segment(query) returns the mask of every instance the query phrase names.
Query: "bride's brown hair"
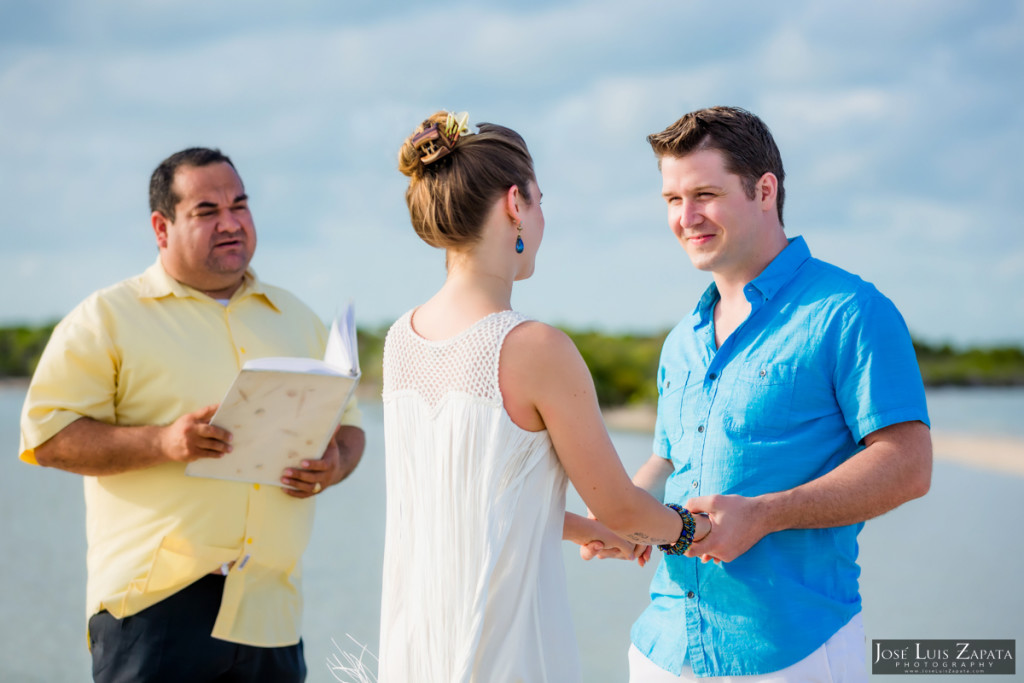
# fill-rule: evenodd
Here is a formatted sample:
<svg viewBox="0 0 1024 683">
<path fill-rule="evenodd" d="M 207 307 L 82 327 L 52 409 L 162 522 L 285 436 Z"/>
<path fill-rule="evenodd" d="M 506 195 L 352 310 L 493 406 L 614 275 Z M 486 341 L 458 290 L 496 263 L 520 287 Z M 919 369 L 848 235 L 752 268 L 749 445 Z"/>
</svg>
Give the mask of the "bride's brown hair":
<svg viewBox="0 0 1024 683">
<path fill-rule="evenodd" d="M 444 134 L 450 114 L 441 110 L 424 121 L 404 143 L 399 153 L 399 170 L 411 179 L 405 195 L 412 224 L 417 234 L 430 245 L 441 248 L 469 246 L 480 238 L 480 230 L 494 202 L 514 185 L 526 201 L 531 202 L 529 182 L 535 179 L 532 159 L 523 138 L 513 130 L 496 124 L 482 123 L 477 127 L 480 132 L 449 136 Z"/>
</svg>

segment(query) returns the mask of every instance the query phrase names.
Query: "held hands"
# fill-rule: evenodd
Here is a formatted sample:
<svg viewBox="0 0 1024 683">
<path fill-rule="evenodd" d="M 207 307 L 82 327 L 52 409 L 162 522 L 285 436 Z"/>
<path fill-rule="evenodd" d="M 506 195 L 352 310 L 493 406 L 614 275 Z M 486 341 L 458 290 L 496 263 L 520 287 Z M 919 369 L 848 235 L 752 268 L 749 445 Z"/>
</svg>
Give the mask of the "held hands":
<svg viewBox="0 0 1024 683">
<path fill-rule="evenodd" d="M 766 516 L 760 499 L 734 495 L 715 495 L 689 499 L 684 506 L 694 515 L 696 525 L 693 542 L 685 553 L 687 557 L 698 558 L 703 562 L 713 561 L 717 563 L 732 561 L 744 553 L 771 531 L 766 522 Z M 580 554 L 583 559 L 637 559 L 639 566 L 644 566 L 651 556 L 652 546 L 635 546 L 607 530 L 602 535 L 587 543 L 581 544 Z"/>
<path fill-rule="evenodd" d="M 595 557 L 599 559 L 619 559 L 631 561 L 635 559 L 642 568 L 651 556 L 651 547 L 643 544 L 636 544 L 614 533 L 594 517 L 588 509 L 588 516 L 587 535 L 582 539 L 573 539 L 580 544 L 580 557 L 587 562 Z"/>
<path fill-rule="evenodd" d="M 610 544 L 605 541 L 595 539 L 580 546 L 580 555 L 583 560 L 588 561 L 594 558 L 601 559 L 619 559 L 631 561 L 635 559 L 640 567 L 644 567 L 651 557 L 652 546 L 646 545 L 636 545 L 620 537 L 614 536 L 619 540 Z"/>
<path fill-rule="evenodd" d="M 635 544 L 615 534 L 609 530 L 586 542 L 580 545 L 580 554 L 581 558 L 588 561 L 595 557 L 599 559 L 619 559 L 631 561 L 636 560 L 641 567 L 645 565 L 650 556 L 651 550 L 650 546 L 639 544 Z"/>
<path fill-rule="evenodd" d="M 683 555 L 687 557 L 698 558 L 703 562 L 730 562 L 743 554 L 770 532 L 762 499 L 735 495 L 713 495 L 688 499 L 684 506 L 693 514 L 696 527 L 694 533 L 695 540 Z M 593 557 L 631 559 L 614 548 L 603 548 L 594 542 L 581 547 L 580 553 L 585 561 Z M 650 557 L 652 547 L 648 546 L 637 557 L 642 567 Z"/>
<path fill-rule="evenodd" d="M 688 557 L 698 557 L 704 562 L 713 561 L 718 562 L 722 561 L 710 552 L 705 550 L 710 544 L 709 536 L 715 527 L 710 516 L 698 513 L 690 508 L 689 501 L 686 506 L 693 514 L 695 522 L 694 538 L 699 540 L 695 540 L 684 554 Z M 627 559 L 631 561 L 634 557 L 621 550 L 617 543 L 605 548 L 602 541 L 596 540 L 581 546 L 580 555 L 582 559 L 589 560 L 595 557 L 599 559 Z M 653 546 L 636 546 L 635 559 L 642 568 L 648 562 L 652 554 Z M 623 540 L 623 544 L 630 544 Z"/>
</svg>

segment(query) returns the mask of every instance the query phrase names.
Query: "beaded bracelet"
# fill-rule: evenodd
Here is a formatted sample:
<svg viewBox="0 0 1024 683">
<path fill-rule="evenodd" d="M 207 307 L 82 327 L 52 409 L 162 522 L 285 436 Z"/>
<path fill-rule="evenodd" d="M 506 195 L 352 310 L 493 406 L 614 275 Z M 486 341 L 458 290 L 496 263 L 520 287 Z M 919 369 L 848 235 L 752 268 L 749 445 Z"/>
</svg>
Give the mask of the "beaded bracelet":
<svg viewBox="0 0 1024 683">
<path fill-rule="evenodd" d="M 692 543 L 696 525 L 692 514 L 686 509 L 676 504 L 669 503 L 665 505 L 678 513 L 682 521 L 682 529 L 678 540 L 673 544 L 667 544 L 657 546 L 667 555 L 683 555 Z"/>
</svg>

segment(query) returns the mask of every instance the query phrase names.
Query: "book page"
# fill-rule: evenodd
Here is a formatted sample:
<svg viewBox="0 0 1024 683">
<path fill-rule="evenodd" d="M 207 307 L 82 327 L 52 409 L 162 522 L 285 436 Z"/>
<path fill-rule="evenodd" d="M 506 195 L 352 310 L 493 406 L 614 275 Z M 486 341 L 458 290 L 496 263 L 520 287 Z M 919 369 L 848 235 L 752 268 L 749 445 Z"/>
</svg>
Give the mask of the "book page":
<svg viewBox="0 0 1024 683">
<path fill-rule="evenodd" d="M 205 458 L 191 462 L 186 468 L 187 475 L 234 480 L 282 486 L 280 480 L 283 470 L 289 467 L 301 467 L 301 460 L 320 458 L 359 379 L 339 375 L 244 369 L 237 377 L 210 422 L 233 433 L 232 451 L 219 458 Z"/>
<path fill-rule="evenodd" d="M 347 403 L 351 398 L 360 377 L 357 336 L 352 302 L 331 325 L 323 360 L 298 357 L 264 357 L 246 362 L 210 422 L 233 433 L 232 452 L 219 458 L 205 458 L 190 463 L 185 470 L 188 475 L 281 485 L 280 476 L 287 467 L 299 467 L 302 460 L 320 458 Z"/>
<path fill-rule="evenodd" d="M 324 356 L 324 361 L 331 365 L 342 369 L 347 375 L 356 376 L 360 374 L 357 331 L 354 320 L 354 307 L 350 302 L 346 308 L 332 323 L 330 328 Z"/>
<path fill-rule="evenodd" d="M 348 375 L 349 373 L 342 368 L 317 359 L 298 357 L 267 357 L 246 361 L 242 370 L 273 371 L 335 375 Z"/>
</svg>

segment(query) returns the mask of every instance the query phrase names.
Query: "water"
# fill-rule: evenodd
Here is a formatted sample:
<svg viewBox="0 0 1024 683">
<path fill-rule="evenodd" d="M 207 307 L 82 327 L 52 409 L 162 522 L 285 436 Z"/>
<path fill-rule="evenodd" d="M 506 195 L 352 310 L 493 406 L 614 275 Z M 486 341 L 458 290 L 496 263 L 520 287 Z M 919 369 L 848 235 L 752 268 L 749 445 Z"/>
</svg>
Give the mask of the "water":
<svg viewBox="0 0 1024 683">
<path fill-rule="evenodd" d="M 861 536 L 862 589 L 867 639 L 983 638 L 1024 639 L 1024 591 L 1020 586 L 1024 562 L 1019 526 L 1024 517 L 1024 479 L 938 460 L 930 494 L 869 523 Z M 8 444 L 7 456 L 0 459 L 0 574 L 4 620 L 0 628 L 0 681 L 57 683 L 90 680 L 84 628 L 84 522 L 81 478 L 74 475 L 27 466 L 17 461 L 18 421 L 24 388 L 0 385 L 0 443 Z M 306 608 L 304 634 L 310 683 L 333 682 L 324 662 L 334 650 L 332 639 L 349 651 L 356 650 L 347 634 L 376 651 L 383 537 L 384 487 L 381 410 L 378 403 L 363 406 L 369 445 L 362 464 L 347 481 L 320 498 L 312 542 L 305 559 Z M 583 563 L 569 543 L 564 550 L 573 613 L 586 681 L 625 681 L 629 626 L 645 605 L 654 563 L 643 568 L 617 561 Z M 944 390 L 928 395 L 935 430 L 1024 437 L 1024 389 L 1002 390 Z M 615 433 L 612 439 L 631 473 L 650 456 L 650 438 L 647 434 Z M 582 513 L 582 502 L 572 493 L 569 508 Z"/>
<path fill-rule="evenodd" d="M 1024 439 L 1024 389 L 1016 387 L 966 388 L 942 388 L 929 390 L 927 397 L 929 414 L 934 430 L 948 432 L 964 432 L 992 436 L 1008 436 Z"/>
</svg>

